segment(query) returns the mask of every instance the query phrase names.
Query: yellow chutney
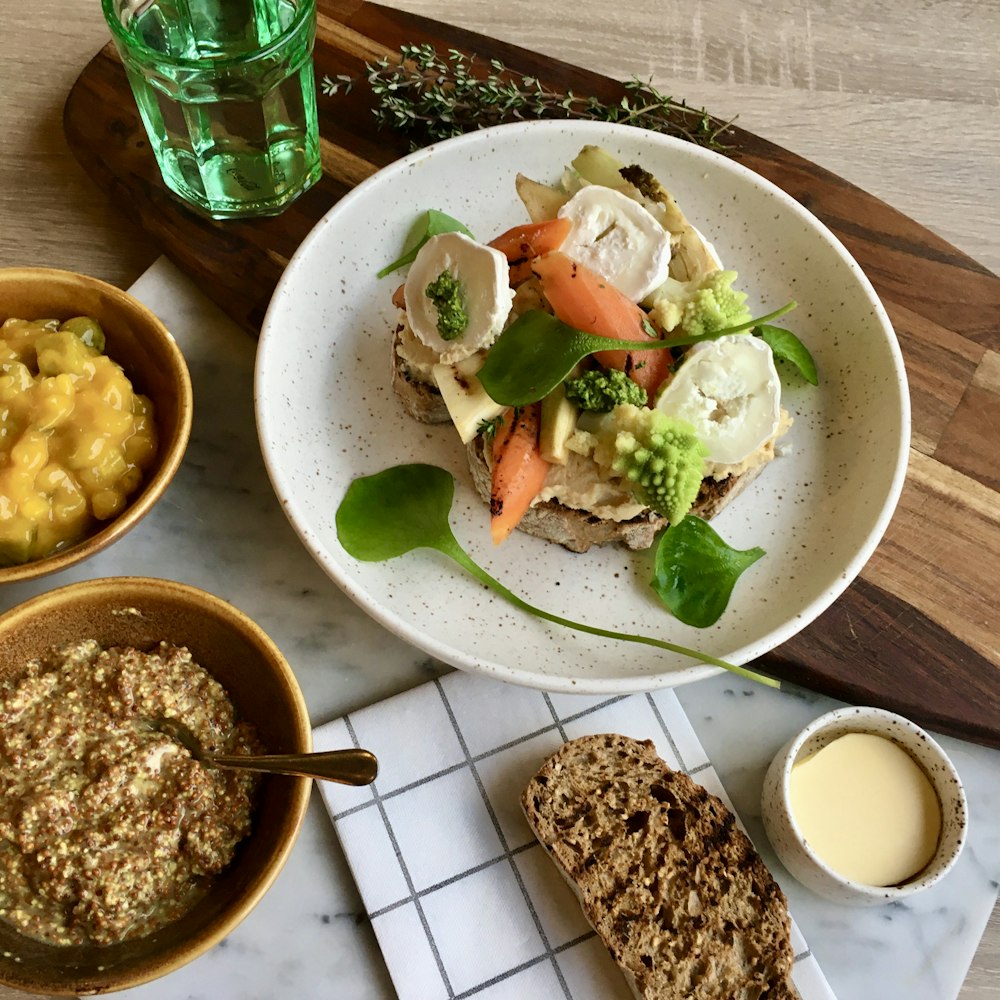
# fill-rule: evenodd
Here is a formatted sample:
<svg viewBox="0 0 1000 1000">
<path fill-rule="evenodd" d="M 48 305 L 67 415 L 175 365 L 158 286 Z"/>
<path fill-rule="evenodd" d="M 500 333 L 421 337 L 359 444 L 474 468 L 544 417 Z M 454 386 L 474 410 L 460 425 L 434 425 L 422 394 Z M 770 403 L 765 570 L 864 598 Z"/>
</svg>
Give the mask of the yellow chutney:
<svg viewBox="0 0 1000 1000">
<path fill-rule="evenodd" d="M 120 366 L 104 354 L 104 335 L 98 323 L 86 316 L 65 321 L 8 319 L 0 327 L 0 564 L 16 564 L 36 560 L 78 542 L 125 507 L 128 497 L 137 491 L 158 447 L 151 401 L 135 392 Z"/>
</svg>

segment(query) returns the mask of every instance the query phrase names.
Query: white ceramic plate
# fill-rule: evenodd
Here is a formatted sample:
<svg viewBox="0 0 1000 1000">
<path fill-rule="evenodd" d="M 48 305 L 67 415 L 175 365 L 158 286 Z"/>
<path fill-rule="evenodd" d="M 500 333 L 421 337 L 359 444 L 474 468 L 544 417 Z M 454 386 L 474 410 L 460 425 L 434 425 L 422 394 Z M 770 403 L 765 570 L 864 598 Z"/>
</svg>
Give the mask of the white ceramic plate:
<svg viewBox="0 0 1000 1000">
<path fill-rule="evenodd" d="M 908 394 L 899 348 L 885 312 L 865 276 L 835 237 L 795 201 L 748 169 L 690 144 L 625 126 L 575 122 L 535 122 L 488 129 L 435 145 L 394 163 L 350 192 L 322 219 L 298 250 L 278 285 L 263 326 L 256 364 L 256 414 L 262 450 L 277 495 L 307 549 L 349 596 L 387 628 L 442 661 L 518 683 L 560 691 L 625 692 L 678 683 L 716 671 L 684 657 L 636 644 L 601 639 L 545 623 L 510 607 L 437 553 L 423 549 L 387 563 L 360 563 L 345 553 L 336 537 L 335 512 L 351 480 L 399 463 L 421 461 L 449 468 L 457 482 L 452 524 L 458 539 L 480 565 L 529 602 L 570 619 L 692 646 L 742 664 L 782 643 L 819 615 L 856 576 L 886 529 L 904 480 L 909 434 Z M 390 332 L 397 318 L 390 299 L 401 273 L 378 280 L 375 272 L 397 256 L 418 213 L 433 207 L 460 219 L 484 241 L 527 219 L 513 187 L 516 173 L 551 182 L 587 142 L 602 145 L 627 163 L 637 162 L 662 180 L 694 224 L 713 242 L 725 265 L 737 270 L 755 316 L 795 298 L 801 305 L 784 322 L 806 342 L 818 363 L 822 384 L 792 388 L 782 400 L 795 419 L 778 459 L 712 525 L 736 547 L 762 546 L 768 554 L 744 574 L 722 619 L 710 629 L 696 630 L 673 619 L 649 590 L 650 555 L 608 546 L 579 555 L 518 532 L 497 549 L 490 542 L 487 507 L 474 494 L 462 447 L 451 425 L 425 426 L 405 416 L 390 387 Z"/>
</svg>

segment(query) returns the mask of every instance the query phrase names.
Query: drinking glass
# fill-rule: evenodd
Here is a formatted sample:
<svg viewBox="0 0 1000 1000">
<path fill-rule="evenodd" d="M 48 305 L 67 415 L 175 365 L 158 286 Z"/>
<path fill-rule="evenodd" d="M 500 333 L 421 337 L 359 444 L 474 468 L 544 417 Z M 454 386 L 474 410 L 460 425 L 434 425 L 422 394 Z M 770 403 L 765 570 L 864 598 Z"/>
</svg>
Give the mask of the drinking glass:
<svg viewBox="0 0 1000 1000">
<path fill-rule="evenodd" d="M 119 52 L 165 184 L 180 197 L 215 219 L 275 215 L 321 177 L 312 51 L 315 35 L 315 0 L 102 0 L 103 11 Z"/>
</svg>

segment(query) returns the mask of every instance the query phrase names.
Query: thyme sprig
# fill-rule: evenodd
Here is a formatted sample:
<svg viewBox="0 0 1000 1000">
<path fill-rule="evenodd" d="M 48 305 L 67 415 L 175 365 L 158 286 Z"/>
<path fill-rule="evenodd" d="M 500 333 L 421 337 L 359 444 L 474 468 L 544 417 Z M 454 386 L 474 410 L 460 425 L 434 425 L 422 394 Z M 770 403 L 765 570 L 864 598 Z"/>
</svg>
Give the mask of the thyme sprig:
<svg viewBox="0 0 1000 1000">
<path fill-rule="evenodd" d="M 403 132 L 418 146 L 496 124 L 544 118 L 588 120 L 627 124 L 682 138 L 710 149 L 725 150 L 722 139 L 730 124 L 661 92 L 650 83 L 634 77 L 624 84 L 627 92 L 618 103 L 607 104 L 591 96 L 553 90 L 531 76 L 509 69 L 499 60 L 491 59 L 484 73 L 475 57 L 450 48 L 443 58 L 431 44 L 401 45 L 399 58 L 387 57 L 365 65 L 365 77 L 376 100 L 373 112 L 379 126 Z M 350 92 L 358 80 L 343 74 L 321 80 L 321 92 L 328 96 Z"/>
</svg>

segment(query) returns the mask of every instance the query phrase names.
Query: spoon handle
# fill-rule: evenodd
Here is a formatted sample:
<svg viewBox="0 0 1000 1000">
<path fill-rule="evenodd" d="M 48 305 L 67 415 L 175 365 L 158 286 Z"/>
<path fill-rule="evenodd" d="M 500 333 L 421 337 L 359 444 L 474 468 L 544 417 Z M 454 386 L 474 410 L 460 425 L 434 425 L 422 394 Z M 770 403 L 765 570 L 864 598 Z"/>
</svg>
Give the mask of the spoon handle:
<svg viewBox="0 0 1000 1000">
<path fill-rule="evenodd" d="M 211 763 L 223 767 L 269 773 L 290 774 L 354 785 L 365 785 L 373 781 L 378 774 L 378 763 L 374 754 L 362 749 L 346 749 L 336 751 L 301 754 L 247 756 L 233 755 L 212 755 L 207 758 Z"/>
</svg>

